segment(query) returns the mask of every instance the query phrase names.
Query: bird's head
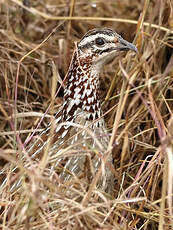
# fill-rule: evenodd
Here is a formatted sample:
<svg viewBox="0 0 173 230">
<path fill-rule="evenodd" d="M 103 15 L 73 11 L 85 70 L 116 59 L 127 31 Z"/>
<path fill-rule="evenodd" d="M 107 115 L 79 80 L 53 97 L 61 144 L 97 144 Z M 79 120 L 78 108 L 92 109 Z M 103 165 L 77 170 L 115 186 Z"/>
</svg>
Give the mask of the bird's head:
<svg viewBox="0 0 173 230">
<path fill-rule="evenodd" d="M 136 46 L 123 39 L 120 35 L 111 29 L 107 28 L 98 29 L 100 28 L 98 28 L 96 29 L 91 30 L 87 33 L 86 33 L 77 45 L 78 47 L 78 54 L 79 58 L 84 60 L 88 60 L 94 65 L 96 69 L 100 69 L 103 65 L 109 62 L 115 58 L 117 56 L 124 51 L 132 50 L 133 51 L 137 52 L 137 50 Z"/>
</svg>

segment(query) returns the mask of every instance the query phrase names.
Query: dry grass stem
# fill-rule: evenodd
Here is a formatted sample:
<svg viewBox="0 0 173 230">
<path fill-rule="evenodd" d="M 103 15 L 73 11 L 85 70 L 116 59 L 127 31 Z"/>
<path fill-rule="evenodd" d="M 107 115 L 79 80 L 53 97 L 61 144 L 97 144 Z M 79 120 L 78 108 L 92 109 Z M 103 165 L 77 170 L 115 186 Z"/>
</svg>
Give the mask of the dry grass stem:
<svg viewBox="0 0 173 230">
<path fill-rule="evenodd" d="M 21 0 L 1 1 L 0 9 L 1 13 L 0 40 L 1 55 L 0 60 L 0 178 L 0 230 L 27 229 L 35 230 L 60 229 L 103 229 L 130 230 L 134 229 L 167 230 L 173 229 L 173 103 L 173 6 L 171 0 L 147 1 L 117 1 L 47 0 L 43 1 Z M 56 128 L 55 115 L 63 101 L 64 88 L 66 87 L 66 75 L 73 51 L 77 46 L 77 41 L 90 29 L 97 27 L 109 27 L 121 34 L 127 40 L 134 43 L 138 49 L 138 53 L 127 52 L 121 59 L 108 64 L 104 69 L 101 79 L 100 92 L 106 125 L 110 136 L 109 146 L 103 146 L 102 139 L 94 134 L 89 127 L 73 123 L 69 125 L 79 128 L 80 132 L 85 131 L 96 143 L 95 148 L 89 145 L 80 147 L 82 143 L 76 143 L 67 147 L 59 146 L 53 155 L 51 151 L 54 134 Z M 62 183 L 59 174 L 63 169 L 56 162 L 64 157 L 74 157 L 86 155 L 93 178 L 90 182 L 81 176 L 72 175 L 72 179 Z M 105 174 L 104 165 L 109 167 L 115 178 L 113 186 L 114 194 L 109 194 L 96 187 L 100 177 Z M 102 162 L 96 174 L 92 166 L 91 152 L 101 157 Z M 29 150 L 31 143 L 40 143 L 45 147 L 41 157 L 36 150 L 32 156 Z M 40 133 L 51 123 L 47 142 L 40 137 Z M 111 153 L 113 157 L 113 166 L 107 162 Z M 59 126 L 67 125 L 64 121 Z"/>
</svg>

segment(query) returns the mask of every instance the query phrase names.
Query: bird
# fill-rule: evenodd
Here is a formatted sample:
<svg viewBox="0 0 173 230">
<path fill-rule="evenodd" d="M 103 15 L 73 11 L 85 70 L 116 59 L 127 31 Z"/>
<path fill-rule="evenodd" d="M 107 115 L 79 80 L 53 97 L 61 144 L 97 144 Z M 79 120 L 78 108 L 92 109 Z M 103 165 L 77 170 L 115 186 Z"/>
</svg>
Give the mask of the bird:
<svg viewBox="0 0 173 230">
<path fill-rule="evenodd" d="M 109 141 L 109 135 L 106 129 L 106 127 L 101 106 L 101 102 L 99 98 L 100 76 L 103 69 L 104 65 L 115 59 L 117 57 L 121 57 L 121 53 L 130 50 L 137 52 L 136 46 L 122 38 L 117 32 L 109 28 L 96 28 L 89 31 L 83 36 L 79 42 L 76 42 L 69 69 L 66 76 L 66 86 L 64 90 L 64 97 L 63 104 L 55 115 L 54 126 L 54 132 L 49 151 L 50 158 L 53 157 L 56 161 L 56 167 L 61 166 L 61 169 L 59 175 L 60 180 L 64 183 L 75 177 L 81 178 L 84 174 L 88 180 L 92 179 L 100 167 L 103 167 L 103 172 L 97 186 L 104 191 L 112 190 L 114 177 L 108 165 L 113 163 L 111 154 L 108 159 L 108 164 L 102 166 L 102 158 L 107 148 Z M 47 128 L 40 134 L 41 140 L 37 141 L 28 148 L 28 152 L 32 152 L 31 158 L 36 158 L 43 150 L 45 148 L 51 127 L 50 123 Z M 71 147 L 73 150 L 71 156 L 67 156 L 62 154 L 64 148 Z"/>
<path fill-rule="evenodd" d="M 71 63 L 67 75 L 67 83 L 64 94 L 64 102 L 60 111 L 56 114 L 55 119 L 56 126 L 55 131 L 57 140 L 55 141 L 52 150 L 53 154 L 55 152 L 59 145 L 63 145 L 66 141 L 66 145 L 73 145 L 76 143 L 80 143 L 80 148 L 87 145 L 93 148 L 95 147 L 102 155 L 107 148 L 109 141 L 109 136 L 106 129 L 104 118 L 102 117 L 103 113 L 101 108 L 101 104 L 98 93 L 99 91 L 99 79 L 103 66 L 125 51 L 131 50 L 137 52 L 137 48 L 133 44 L 126 41 L 116 32 L 109 28 L 96 28 L 87 32 L 75 46 L 75 47 Z M 75 155 L 70 157 L 65 164 L 62 173 L 59 174 L 63 181 L 69 180 L 72 174 L 77 175 L 83 171 L 86 159 L 86 155 L 81 156 L 81 154 Z M 106 168 L 102 187 L 106 190 L 114 180 L 110 169 Z M 93 171 L 95 174 L 101 163 L 101 157 L 94 153 L 91 157 Z M 90 129 L 95 134 L 95 139 L 87 132 L 86 128 Z M 97 145 L 96 139 L 100 141 L 101 145 Z M 62 126 L 57 126 L 63 122 L 67 123 Z M 112 161 L 112 156 L 109 156 L 110 165 Z M 61 158 L 57 161 L 60 162 Z M 78 126 L 72 125 L 77 124 Z"/>
</svg>

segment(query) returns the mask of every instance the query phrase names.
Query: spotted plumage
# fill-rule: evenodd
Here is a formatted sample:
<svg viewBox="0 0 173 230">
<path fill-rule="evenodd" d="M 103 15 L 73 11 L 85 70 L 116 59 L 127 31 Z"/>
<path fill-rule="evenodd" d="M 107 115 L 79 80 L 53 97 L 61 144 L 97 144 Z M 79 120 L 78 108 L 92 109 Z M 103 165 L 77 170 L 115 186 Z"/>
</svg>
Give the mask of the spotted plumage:
<svg viewBox="0 0 173 230">
<path fill-rule="evenodd" d="M 71 122 L 80 124 L 85 128 L 86 127 L 90 128 L 101 143 L 102 144 L 102 148 L 96 144 L 96 141 L 88 135 L 85 129 L 81 132 L 81 128 L 74 128 L 71 124 L 56 128 L 56 132 L 60 133 L 58 144 L 63 144 L 65 140 L 74 135 L 67 143 L 69 144 L 73 144 L 77 142 L 81 144 L 80 147 L 88 144 L 102 153 L 106 150 L 109 140 L 108 132 L 106 132 L 104 120 L 102 117 L 102 113 L 101 106 L 98 94 L 99 88 L 99 76 L 102 69 L 105 64 L 119 55 L 121 51 L 130 50 L 137 51 L 136 47 L 132 44 L 124 40 L 122 37 L 112 30 L 107 28 L 95 29 L 90 31 L 83 37 L 79 43 L 75 44 L 75 48 L 69 70 L 67 74 L 67 88 L 65 89 L 64 102 L 61 112 L 57 113 L 56 117 L 58 122 Z M 59 176 L 64 180 L 71 178 L 71 173 L 77 175 L 82 172 L 86 158 L 85 156 L 75 156 L 67 160 L 67 161 L 64 167 L 65 169 Z M 113 177 L 109 169 L 106 167 L 103 183 L 105 188 L 109 187 Z M 98 167 L 101 163 L 101 158 L 95 155 L 92 159 L 94 171 L 96 172 Z M 112 159 L 110 155 L 109 162 L 111 163 Z M 70 173 L 66 173 L 67 170 Z"/>
<path fill-rule="evenodd" d="M 89 156 L 90 159 L 90 167 L 93 175 L 98 169 L 101 164 L 101 156 L 106 151 L 109 140 L 109 136 L 105 128 L 105 124 L 102 115 L 101 105 L 98 94 L 99 88 L 99 76 L 102 69 L 105 64 L 112 60 L 123 51 L 132 50 L 136 52 L 137 50 L 135 46 L 122 38 L 122 37 L 112 30 L 107 28 L 90 30 L 78 43 L 75 43 L 75 47 L 70 67 L 66 78 L 67 80 L 64 95 L 64 102 L 61 108 L 57 113 L 55 117 L 55 127 L 53 139 L 49 152 L 50 157 L 56 155 L 66 147 L 77 143 L 74 148 L 79 153 L 67 158 L 61 155 L 56 158 L 56 166 L 63 165 L 63 168 L 60 173 L 59 176 L 62 181 L 69 180 L 73 175 L 80 177 L 81 175 L 89 173 L 90 169 L 88 169 L 86 173 L 86 161 Z M 29 150 L 32 158 L 37 158 L 47 144 L 47 139 L 49 136 L 50 124 L 42 133 L 40 136 L 42 141 L 38 141 L 30 146 Z M 105 169 L 102 177 L 99 182 L 99 187 L 105 190 L 111 190 L 113 182 L 113 176 L 109 168 L 104 165 Z M 85 147 L 96 150 L 90 152 L 90 156 L 84 153 Z M 111 165 L 112 158 L 111 155 L 108 160 Z"/>
<path fill-rule="evenodd" d="M 130 43 L 121 38 L 122 37 L 112 30 L 107 28 L 101 29 L 95 29 L 88 32 L 75 47 L 75 50 L 72 59 L 71 65 L 68 72 L 67 77 L 67 88 L 65 89 L 64 102 L 62 110 L 62 116 L 58 112 L 56 116 L 59 122 L 70 121 L 74 122 L 76 117 L 77 117 L 77 113 L 84 112 L 85 119 L 88 120 L 93 121 L 97 119 L 101 116 L 101 108 L 99 99 L 98 95 L 99 85 L 99 75 L 102 69 L 104 64 L 105 64 L 115 57 L 122 51 L 131 49 L 136 51 L 136 47 Z M 97 124 L 99 127 L 99 120 Z M 66 134 L 61 133 L 63 136 Z M 68 133 L 65 129 L 65 133 Z"/>
</svg>

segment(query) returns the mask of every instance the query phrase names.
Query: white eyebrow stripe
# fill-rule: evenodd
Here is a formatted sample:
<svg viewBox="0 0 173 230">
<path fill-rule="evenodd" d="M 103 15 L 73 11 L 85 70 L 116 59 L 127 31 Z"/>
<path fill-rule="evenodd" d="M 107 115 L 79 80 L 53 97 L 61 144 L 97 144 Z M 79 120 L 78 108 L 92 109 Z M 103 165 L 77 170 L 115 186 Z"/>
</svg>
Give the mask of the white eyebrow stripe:
<svg viewBox="0 0 173 230">
<path fill-rule="evenodd" d="M 108 35 L 100 33 L 92 35 L 91 35 L 85 38 L 81 41 L 79 42 L 79 46 L 84 46 L 88 43 L 90 43 L 96 39 L 96 38 L 101 37 L 105 39 L 107 41 L 113 41 L 115 37 L 115 36 Z"/>
</svg>

